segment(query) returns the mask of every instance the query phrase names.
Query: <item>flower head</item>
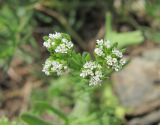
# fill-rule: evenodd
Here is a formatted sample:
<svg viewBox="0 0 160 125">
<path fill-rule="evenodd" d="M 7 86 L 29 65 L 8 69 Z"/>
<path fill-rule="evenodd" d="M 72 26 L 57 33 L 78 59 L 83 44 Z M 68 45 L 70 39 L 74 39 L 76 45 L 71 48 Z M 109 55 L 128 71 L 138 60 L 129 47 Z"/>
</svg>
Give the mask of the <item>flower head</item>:
<svg viewBox="0 0 160 125">
<path fill-rule="evenodd" d="M 99 39 L 101 40 L 96 40 L 97 44 L 101 46 L 102 46 L 104 42 L 103 39 Z"/>
<path fill-rule="evenodd" d="M 61 43 L 63 44 L 60 44 L 60 45 L 56 47 L 55 52 L 58 53 L 67 53 L 68 49 L 65 44 Z"/>
<path fill-rule="evenodd" d="M 84 70 L 82 70 L 81 74 L 80 72 L 80 76 L 84 78 L 88 76 L 93 76 L 94 75 L 92 70 L 88 69 Z"/>
<path fill-rule="evenodd" d="M 120 63 L 122 66 L 126 64 L 126 60 L 122 58 L 121 60 L 120 58 Z"/>
<path fill-rule="evenodd" d="M 51 72 L 52 70 L 52 72 L 56 72 L 58 76 L 59 75 L 62 75 L 67 68 L 68 67 L 63 64 L 57 61 L 53 61 L 52 64 Z"/>
<path fill-rule="evenodd" d="M 42 73 L 43 71 L 46 75 L 50 75 L 50 68 L 52 64 L 51 65 L 51 60 L 49 59 L 48 58 L 45 62 L 44 67 L 43 65 Z"/>
<path fill-rule="evenodd" d="M 46 75 L 50 75 L 52 73 L 56 73 L 57 75 L 61 75 L 67 70 L 67 66 L 57 61 L 51 60 L 52 59 L 47 59 L 45 62 L 44 67 L 43 65 L 42 73 L 43 71 Z"/>
<path fill-rule="evenodd" d="M 55 34 L 49 34 L 49 38 L 53 39 L 57 39 L 61 38 L 61 33 L 55 32 Z"/>
<path fill-rule="evenodd" d="M 90 61 L 88 62 L 86 62 L 83 66 L 82 70 L 80 74 L 81 77 L 86 78 L 86 77 L 90 79 L 89 84 L 90 85 L 95 85 L 100 84 L 102 80 L 100 79 L 102 79 L 102 75 L 101 68 L 102 68 L 100 64 L 96 64 L 96 62 Z"/>
<path fill-rule="evenodd" d="M 97 67 L 96 63 L 92 61 L 89 61 L 85 63 L 83 67 L 86 69 L 91 69 L 92 70 L 96 68 Z"/>
<path fill-rule="evenodd" d="M 61 53 L 63 54 L 66 53 L 64 54 L 69 53 L 67 52 L 73 48 L 73 44 L 72 42 L 67 39 L 69 38 L 64 37 L 66 36 L 61 33 L 56 32 L 53 34 L 49 34 L 48 39 L 43 43 L 43 47 L 44 46 L 48 49 L 52 48 L 57 53 Z"/>
<path fill-rule="evenodd" d="M 99 56 L 103 56 L 104 54 L 102 49 L 101 48 L 97 48 L 93 51 Z"/>
<path fill-rule="evenodd" d="M 100 85 L 102 81 L 100 77 L 96 76 L 95 76 L 91 77 L 91 79 L 89 81 L 89 85 L 91 86 Z"/>
<path fill-rule="evenodd" d="M 113 54 L 120 58 L 124 57 L 123 56 L 122 51 L 121 53 L 118 49 L 114 48 L 112 51 Z"/>
</svg>

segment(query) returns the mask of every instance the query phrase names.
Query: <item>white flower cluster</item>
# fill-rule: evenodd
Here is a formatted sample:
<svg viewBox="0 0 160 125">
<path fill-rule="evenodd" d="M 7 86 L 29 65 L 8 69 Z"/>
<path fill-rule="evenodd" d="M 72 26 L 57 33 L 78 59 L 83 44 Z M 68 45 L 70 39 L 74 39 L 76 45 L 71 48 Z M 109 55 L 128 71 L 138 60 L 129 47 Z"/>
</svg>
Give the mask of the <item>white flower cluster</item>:
<svg viewBox="0 0 160 125">
<path fill-rule="evenodd" d="M 67 70 L 67 66 L 65 66 L 65 65 L 60 63 L 56 61 L 53 61 L 52 64 L 51 72 L 52 71 L 57 73 L 57 75 L 61 75 Z"/>
<path fill-rule="evenodd" d="M 86 62 L 83 66 L 83 68 L 81 72 L 80 76 L 84 78 L 89 78 L 90 79 L 89 84 L 90 86 L 100 84 L 102 81 L 102 74 L 101 69 L 102 67 L 98 64 L 94 63 L 96 62 L 90 61 L 88 62 Z"/>
<path fill-rule="evenodd" d="M 62 43 L 57 46 L 55 50 L 56 53 L 67 53 L 69 49 L 70 50 L 73 46 L 73 43 L 72 42 L 67 40 L 68 39 L 63 38 L 62 41 Z"/>
<path fill-rule="evenodd" d="M 123 57 L 123 55 L 121 51 L 117 49 L 114 45 L 111 45 L 110 41 L 101 39 L 96 41 L 97 45 L 94 51 L 95 55 L 95 60 L 86 61 L 86 60 L 90 59 L 82 56 L 79 57 L 79 62 L 74 66 L 82 66 L 78 64 L 85 61 L 86 62 L 83 66 L 83 68 L 79 67 L 74 70 L 81 68 L 81 71 L 80 76 L 83 78 L 89 79 L 89 84 L 90 86 L 101 85 L 102 81 L 107 73 L 113 70 L 118 71 L 119 71 L 126 62 Z M 70 36 L 66 34 L 62 33 L 57 33 L 57 32 L 53 34 L 49 34 L 49 36 L 44 38 L 46 40 L 43 44 L 49 51 L 51 53 L 50 57 L 46 60 L 42 70 L 46 75 L 51 75 L 52 73 L 56 73 L 57 75 L 61 75 L 65 73 L 67 71 L 69 71 L 69 68 L 73 69 L 75 68 L 71 66 L 72 61 L 68 60 L 71 58 L 68 57 L 77 57 L 75 53 L 71 53 L 74 51 L 73 48 L 73 44 L 70 40 Z"/>
<path fill-rule="evenodd" d="M 48 58 L 45 62 L 44 66 L 43 67 L 42 72 L 43 72 L 47 75 L 49 75 L 54 72 L 58 75 L 62 75 L 67 69 L 67 68 L 68 67 L 63 64 L 57 61 L 53 61 L 49 59 Z"/>
<path fill-rule="evenodd" d="M 56 39 L 60 39 L 62 36 L 60 35 L 62 34 L 57 32 L 54 34 L 49 34 L 49 39 L 43 43 L 43 46 L 47 47 L 45 48 L 50 48 L 55 45 L 55 42 L 52 40 Z"/>
<path fill-rule="evenodd" d="M 110 41 L 106 40 L 108 41 L 104 41 L 102 38 L 101 40 L 97 40 L 97 45 L 94 51 L 97 56 L 103 57 L 106 62 L 106 63 L 108 66 L 106 67 L 114 69 L 115 71 L 119 71 L 126 62 L 123 58 L 123 56 L 122 52 L 117 49 L 118 48 L 113 48 L 112 50 Z M 109 51 L 111 52 L 107 53 L 105 52 L 109 50 Z"/>
<path fill-rule="evenodd" d="M 51 39 L 49 39 L 43 43 L 43 46 L 47 48 L 51 48 L 52 44 L 53 45 L 55 44 L 51 42 Z"/>
<path fill-rule="evenodd" d="M 95 48 L 94 52 L 99 56 L 104 56 L 104 54 L 102 48 Z"/>
<path fill-rule="evenodd" d="M 110 48 L 111 46 L 110 41 L 106 40 L 108 41 L 104 41 L 103 39 L 99 40 L 96 41 L 97 45 L 97 49 L 96 47 L 94 51 L 96 55 L 97 54 L 99 56 L 105 56 L 105 53 L 103 52 L 104 50 L 104 46 L 106 48 Z"/>
<path fill-rule="evenodd" d="M 44 46 L 47 48 L 54 48 L 54 51 L 57 53 L 67 53 L 72 47 L 73 49 L 73 43 L 65 38 L 64 39 L 61 33 L 57 33 L 57 32 L 54 34 L 49 34 L 49 36 L 48 40 L 47 40 L 43 43 L 43 47 Z M 60 43 L 59 42 L 57 46 L 56 40 L 62 41 Z"/>
<path fill-rule="evenodd" d="M 118 49 L 114 48 L 112 51 L 113 54 L 120 58 L 124 57 L 123 56 L 122 51 L 121 53 Z"/>
<path fill-rule="evenodd" d="M 97 45 L 101 47 L 105 46 L 106 48 L 110 48 L 111 46 L 111 44 L 109 40 L 106 41 L 102 39 L 98 40 L 96 40 Z"/>
<path fill-rule="evenodd" d="M 116 70 L 114 71 L 119 71 L 126 62 L 125 58 L 124 60 L 123 58 L 118 61 L 118 59 L 110 56 L 107 56 L 105 59 L 108 66 L 112 67 L 112 69 Z"/>
<path fill-rule="evenodd" d="M 49 34 L 49 38 L 53 39 L 57 39 L 61 38 L 61 33 L 57 32 L 54 33 L 56 34 Z"/>
<path fill-rule="evenodd" d="M 50 68 L 52 64 L 52 61 L 48 59 L 45 61 L 45 63 L 43 67 L 42 72 L 43 72 L 47 75 L 50 75 Z"/>
</svg>

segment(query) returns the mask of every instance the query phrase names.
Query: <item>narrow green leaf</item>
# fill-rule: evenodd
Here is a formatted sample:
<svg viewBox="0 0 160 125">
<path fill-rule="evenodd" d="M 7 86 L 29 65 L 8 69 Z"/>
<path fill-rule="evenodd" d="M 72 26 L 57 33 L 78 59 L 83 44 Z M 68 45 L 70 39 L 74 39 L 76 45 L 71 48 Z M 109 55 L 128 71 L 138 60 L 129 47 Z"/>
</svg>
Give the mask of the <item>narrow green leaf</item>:
<svg viewBox="0 0 160 125">
<path fill-rule="evenodd" d="M 30 114 L 26 113 L 25 113 L 21 115 L 22 120 L 24 121 L 29 125 L 54 125 L 52 124 L 47 122 L 42 120 L 42 119 L 39 118 Z"/>
<path fill-rule="evenodd" d="M 47 110 L 51 111 L 64 120 L 66 125 L 68 125 L 68 119 L 66 115 L 62 112 L 55 108 L 51 106 L 47 103 L 43 102 L 37 102 L 35 106 L 36 106 L 37 109 L 42 110 L 42 111 Z"/>
<path fill-rule="evenodd" d="M 120 33 L 112 31 L 111 24 L 112 26 L 112 17 L 110 13 L 106 14 L 106 25 L 105 29 L 106 27 L 105 39 L 109 40 L 113 43 L 118 43 L 118 47 L 121 48 L 125 46 L 131 45 L 138 44 L 142 42 L 143 42 L 144 38 L 144 37 L 141 31 L 137 30 L 136 31 L 126 32 Z"/>
<path fill-rule="evenodd" d="M 49 37 L 48 36 L 44 36 L 43 39 L 45 41 L 47 41 Z"/>
</svg>

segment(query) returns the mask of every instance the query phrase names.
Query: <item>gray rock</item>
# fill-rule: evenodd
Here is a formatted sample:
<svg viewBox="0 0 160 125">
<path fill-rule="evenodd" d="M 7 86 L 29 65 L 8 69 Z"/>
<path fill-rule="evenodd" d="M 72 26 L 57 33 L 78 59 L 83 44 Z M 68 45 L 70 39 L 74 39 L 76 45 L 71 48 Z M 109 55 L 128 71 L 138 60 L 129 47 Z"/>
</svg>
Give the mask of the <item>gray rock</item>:
<svg viewBox="0 0 160 125">
<path fill-rule="evenodd" d="M 138 114 L 143 114 L 150 111 L 155 109 L 160 106 L 160 49 L 158 48 L 159 49 L 155 49 L 144 52 L 141 57 L 134 57 L 128 65 L 121 71 L 117 73 L 113 74 L 113 75 L 112 79 L 115 91 L 122 105 L 126 107 L 134 109 L 132 113 L 135 115 Z"/>
</svg>

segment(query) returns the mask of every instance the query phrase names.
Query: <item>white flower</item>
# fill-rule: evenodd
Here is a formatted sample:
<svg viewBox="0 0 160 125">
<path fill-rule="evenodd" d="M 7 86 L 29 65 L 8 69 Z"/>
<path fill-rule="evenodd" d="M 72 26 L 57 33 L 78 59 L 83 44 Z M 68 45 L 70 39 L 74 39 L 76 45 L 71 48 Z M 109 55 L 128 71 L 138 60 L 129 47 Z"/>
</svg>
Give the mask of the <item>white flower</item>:
<svg viewBox="0 0 160 125">
<path fill-rule="evenodd" d="M 101 71 L 96 71 L 95 74 L 96 76 L 101 77 L 103 76 Z"/>
<path fill-rule="evenodd" d="M 71 41 L 67 43 L 66 42 L 66 46 L 70 49 L 73 47 L 73 43 Z"/>
<path fill-rule="evenodd" d="M 112 57 L 110 56 L 108 56 L 104 59 L 106 59 L 108 65 L 111 66 L 113 65 Z"/>
<path fill-rule="evenodd" d="M 68 49 L 65 45 L 66 44 L 60 44 L 60 45 L 56 47 L 55 52 L 58 53 L 67 53 Z"/>
<path fill-rule="evenodd" d="M 125 64 L 126 64 L 126 60 L 124 59 L 120 59 L 120 61 L 119 61 L 122 66 Z"/>
<path fill-rule="evenodd" d="M 59 39 L 57 38 L 61 38 L 61 33 L 57 33 L 57 31 L 54 35 L 54 38 Z"/>
<path fill-rule="evenodd" d="M 48 69 L 43 68 L 42 72 L 44 72 L 47 76 L 50 75 L 50 71 L 49 73 Z"/>
<path fill-rule="evenodd" d="M 62 42 L 66 44 L 68 41 L 65 37 L 64 39 L 63 37 Z"/>
<path fill-rule="evenodd" d="M 49 38 L 54 39 L 54 34 L 49 34 Z"/>
<path fill-rule="evenodd" d="M 49 38 L 48 40 L 43 43 L 43 46 L 47 47 L 45 48 L 50 48 L 56 44 Z"/>
<path fill-rule="evenodd" d="M 70 50 L 69 49 L 73 48 L 73 43 L 70 41 L 67 40 L 69 39 L 63 38 L 64 37 L 60 34 L 62 33 L 55 32 L 55 34 L 49 34 L 49 39 L 43 43 L 43 47 L 44 46 L 47 48 L 55 48 L 54 52 L 55 51 L 57 53 L 66 53 Z M 60 42 L 53 39 L 57 39 L 62 40 Z M 56 49 L 55 47 L 56 44 Z"/>
<path fill-rule="evenodd" d="M 50 48 L 51 46 L 49 42 L 47 41 L 46 40 L 43 44 L 43 46 L 47 47 L 45 48 Z"/>
<path fill-rule="evenodd" d="M 70 50 L 73 46 L 73 43 L 72 42 L 67 40 L 68 39 L 63 38 L 62 41 Z"/>
<path fill-rule="evenodd" d="M 104 46 L 107 48 L 110 48 L 111 46 L 111 42 L 108 40 L 104 42 Z"/>
<path fill-rule="evenodd" d="M 112 53 L 116 55 L 118 57 L 122 58 L 123 56 L 122 51 L 121 53 L 118 49 L 114 48 L 112 51 Z"/>
<path fill-rule="evenodd" d="M 46 75 L 50 75 L 50 73 L 54 72 L 58 74 L 56 75 L 61 75 L 66 71 L 68 67 L 63 64 L 59 63 L 61 62 L 55 61 L 50 60 L 52 59 L 47 59 L 45 62 L 44 67 L 43 65 L 42 73 L 43 71 Z"/>
<path fill-rule="evenodd" d="M 95 48 L 94 52 L 99 56 L 103 56 L 104 54 L 101 48 Z"/>
<path fill-rule="evenodd" d="M 56 32 L 55 34 L 49 34 L 49 38 L 53 39 L 57 39 L 61 38 L 61 33 Z"/>
<path fill-rule="evenodd" d="M 60 71 L 63 67 L 62 64 L 58 63 L 60 62 L 54 61 L 53 60 L 52 65 L 53 67 L 51 68 L 55 70 L 56 69 L 60 69 Z"/>
<path fill-rule="evenodd" d="M 73 43 L 72 42 L 67 40 L 68 39 L 63 38 L 62 41 L 62 43 L 57 46 L 55 50 L 56 53 L 67 53 L 69 49 L 71 49 L 73 47 Z"/>
<path fill-rule="evenodd" d="M 100 78 L 101 77 L 96 76 L 92 76 L 89 82 L 89 85 L 92 86 L 93 85 L 94 86 L 99 84 L 100 85 L 102 81 Z"/>
<path fill-rule="evenodd" d="M 96 40 L 98 45 L 102 46 L 104 42 L 103 39 L 99 39 L 101 40 Z"/>
<path fill-rule="evenodd" d="M 113 64 L 117 63 L 117 61 L 118 63 L 117 58 L 112 58 L 112 60 Z"/>
<path fill-rule="evenodd" d="M 117 64 L 116 63 L 113 67 L 113 69 L 116 71 L 118 71 L 122 68 Z"/>
<path fill-rule="evenodd" d="M 80 76 L 84 78 L 88 76 L 93 76 L 93 71 L 89 69 L 84 69 L 84 71 L 83 69 L 80 75 Z"/>
<path fill-rule="evenodd" d="M 102 82 L 101 78 L 103 77 L 102 72 L 100 69 L 102 68 L 100 64 L 96 64 L 95 62 L 91 61 L 87 62 L 86 62 L 83 67 L 83 69 L 80 75 L 81 77 L 85 78 L 86 77 L 90 79 L 89 84 L 90 85 L 96 85 L 101 83 Z"/>
<path fill-rule="evenodd" d="M 44 67 L 43 65 L 42 73 L 43 71 L 46 75 L 50 75 L 50 70 L 49 72 L 51 65 L 52 65 L 50 60 L 48 58 L 45 62 Z"/>
<path fill-rule="evenodd" d="M 52 71 L 57 73 L 57 75 L 62 75 L 65 71 L 67 69 L 67 65 L 66 67 L 65 65 L 60 63 L 56 61 L 53 61 L 52 64 L 51 72 Z"/>
<path fill-rule="evenodd" d="M 107 60 L 107 64 L 110 66 L 112 66 L 113 65 L 112 60 Z"/>
<path fill-rule="evenodd" d="M 93 69 L 97 67 L 98 66 L 94 63 L 96 62 L 90 61 L 88 62 L 86 62 L 83 67 L 86 68 L 93 70 Z"/>
</svg>

